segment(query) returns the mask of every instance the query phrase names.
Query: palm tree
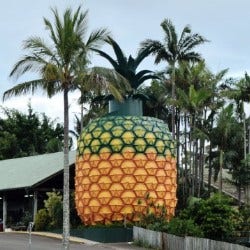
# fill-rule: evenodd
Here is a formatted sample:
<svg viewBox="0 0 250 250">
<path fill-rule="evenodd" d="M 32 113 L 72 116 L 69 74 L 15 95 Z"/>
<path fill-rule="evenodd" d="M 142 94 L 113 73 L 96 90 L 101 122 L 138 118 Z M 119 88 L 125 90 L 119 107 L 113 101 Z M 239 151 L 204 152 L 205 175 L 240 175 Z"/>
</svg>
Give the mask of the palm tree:
<svg viewBox="0 0 250 250">
<path fill-rule="evenodd" d="M 201 130 L 198 126 L 202 119 L 204 115 L 204 110 L 208 101 L 211 97 L 211 93 L 207 88 L 203 87 L 199 89 L 195 90 L 194 84 L 189 87 L 188 93 L 179 88 L 177 88 L 178 99 L 178 103 L 182 105 L 182 109 L 184 110 L 185 114 L 188 112 L 190 116 L 189 121 L 190 119 L 190 153 L 193 152 L 190 156 L 190 168 L 193 168 L 192 175 L 192 195 L 194 195 L 195 188 L 198 182 L 199 189 L 198 187 L 198 194 L 200 190 L 200 180 L 202 176 L 201 166 L 198 172 L 198 160 L 197 162 L 198 154 L 198 141 L 200 138 L 200 149 L 203 153 L 204 143 L 207 136 Z M 192 156 L 193 160 L 191 165 L 191 156 Z M 184 127 L 186 131 L 186 126 L 184 126 Z M 199 178 L 197 177 L 199 172 Z M 192 145 L 193 151 L 191 148 Z M 186 138 L 185 141 L 186 143 Z M 201 157 L 201 152 L 200 155 Z M 204 164 L 199 164 L 202 165 Z"/>
<path fill-rule="evenodd" d="M 222 172 L 224 166 L 225 168 L 225 153 L 227 150 L 227 145 L 228 145 L 231 138 L 232 132 L 232 130 L 236 121 L 235 117 L 233 116 L 234 112 L 233 106 L 234 105 L 230 104 L 226 107 L 222 109 L 217 118 L 216 125 L 216 126 L 213 130 L 212 135 L 213 145 L 218 147 L 219 155 L 219 192 L 222 193 Z"/>
<path fill-rule="evenodd" d="M 195 168 L 199 166 L 199 172 L 195 170 L 196 173 L 199 173 L 201 180 L 203 177 L 203 169 L 205 158 L 205 138 L 208 138 L 210 129 L 215 111 L 218 109 L 217 100 L 218 92 L 216 87 L 222 79 L 227 71 L 227 70 L 220 71 L 219 73 L 215 74 L 208 70 L 204 61 L 196 63 L 182 62 L 181 61 L 175 70 L 176 100 L 171 100 L 169 104 L 175 106 L 176 111 L 176 141 L 178 142 L 177 153 L 177 166 L 179 166 L 180 159 L 179 154 L 180 144 L 183 149 L 185 171 L 180 171 L 180 173 L 188 173 L 188 161 L 194 160 L 196 165 Z M 199 150 L 199 155 L 198 160 L 196 159 L 198 155 L 193 153 L 189 155 L 187 150 L 188 142 L 190 146 L 189 152 L 193 152 L 193 149 Z M 182 180 L 184 181 L 183 192 L 187 190 L 185 185 L 188 181 L 187 176 L 183 176 Z M 195 147 L 191 148 L 191 144 L 195 144 Z M 169 80 L 164 82 L 169 85 Z M 200 148 L 197 148 L 198 144 Z M 201 185 L 201 182 L 197 183 Z"/>
<path fill-rule="evenodd" d="M 246 163 L 247 154 L 246 135 L 246 114 L 244 108 L 244 103 L 249 103 L 250 101 L 250 76 L 246 73 L 245 72 L 245 77 L 239 81 L 233 82 L 233 87 L 230 87 L 224 91 L 224 95 L 235 102 L 238 116 L 240 121 L 243 125 L 244 141 L 244 159 Z M 246 204 L 250 204 L 250 185 L 249 185 L 245 187 Z"/>
<path fill-rule="evenodd" d="M 192 50 L 199 45 L 207 41 L 206 39 L 197 33 L 193 34 L 191 33 L 191 29 L 189 26 L 185 26 L 181 34 L 179 39 L 174 25 L 169 19 L 165 19 L 161 24 L 161 26 L 165 34 L 164 43 L 161 43 L 160 41 L 148 39 L 141 43 L 141 51 L 147 50 L 157 57 L 155 57 L 155 63 L 157 64 L 163 61 L 167 61 L 172 69 L 171 77 L 172 89 L 171 93 L 172 99 L 176 99 L 176 93 L 175 95 L 176 90 L 175 83 L 175 70 L 176 64 L 182 61 L 189 61 L 194 62 L 199 61 L 202 59 L 200 54 Z M 175 139 L 175 110 L 172 106 L 172 114 L 171 123 L 173 139 Z"/>
<path fill-rule="evenodd" d="M 168 109 L 166 108 L 168 99 L 166 95 L 166 88 L 165 83 L 164 85 L 162 81 L 157 80 L 153 80 L 150 86 L 143 86 L 138 89 L 138 92 L 148 96 L 150 98 L 144 102 L 144 115 L 146 116 L 150 116 L 155 117 L 164 121 L 167 122 L 168 118 Z"/>
<path fill-rule="evenodd" d="M 51 44 L 46 44 L 42 38 L 35 36 L 31 37 L 24 41 L 23 49 L 28 53 L 15 64 L 9 76 L 17 78 L 27 72 L 35 72 L 39 74 L 40 78 L 19 84 L 8 90 L 4 94 L 3 99 L 13 96 L 25 94 L 29 91 L 33 92 L 39 88 L 45 91 L 49 97 L 61 91 L 63 92 L 64 108 L 64 160 L 63 215 L 63 249 L 69 249 L 70 224 L 69 217 L 69 160 L 68 156 L 69 146 L 69 112 L 68 93 L 76 88 L 77 80 L 75 67 L 80 57 L 86 60 L 79 60 L 84 63 L 88 63 L 88 56 L 91 49 L 97 48 L 106 37 L 108 33 L 106 29 L 99 29 L 91 33 L 85 43 L 84 41 L 86 36 L 87 26 L 87 17 L 88 11 L 82 12 L 80 5 L 74 13 L 70 8 L 66 9 L 61 19 L 56 8 L 51 9 L 54 17 L 54 24 L 46 18 L 43 19 L 45 27 L 49 32 Z"/>
</svg>

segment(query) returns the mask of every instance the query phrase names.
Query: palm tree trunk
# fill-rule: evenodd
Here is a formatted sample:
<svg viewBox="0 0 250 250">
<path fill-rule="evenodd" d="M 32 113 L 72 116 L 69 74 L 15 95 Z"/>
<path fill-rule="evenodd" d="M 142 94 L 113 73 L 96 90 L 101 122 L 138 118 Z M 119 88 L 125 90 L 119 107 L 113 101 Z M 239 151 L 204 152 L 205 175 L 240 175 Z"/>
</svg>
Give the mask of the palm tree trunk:
<svg viewBox="0 0 250 250">
<path fill-rule="evenodd" d="M 242 206 L 241 205 L 241 186 L 239 182 L 237 189 L 238 189 L 238 207 Z"/>
<path fill-rule="evenodd" d="M 220 151 L 220 156 L 219 163 L 220 167 L 219 178 L 219 193 L 222 194 L 222 177 L 223 163 L 223 157 L 224 153 L 222 149 Z"/>
<path fill-rule="evenodd" d="M 208 194 L 210 197 L 211 189 L 212 173 L 212 157 L 211 159 L 212 149 L 213 146 L 210 138 L 209 153 L 209 165 L 208 180 Z M 213 128 L 213 124 L 214 118 L 213 119 L 214 115 L 212 118 L 211 125 L 211 129 Z"/>
<path fill-rule="evenodd" d="M 198 139 L 195 139 L 194 157 L 194 165 L 195 179 L 194 177 L 195 181 L 195 185 L 194 183 L 195 189 L 195 193 L 197 196 L 198 186 L 198 180 L 199 182 L 198 177 L 198 151 L 199 153 L 198 147 L 199 149 L 198 143 Z"/>
<path fill-rule="evenodd" d="M 62 249 L 65 250 L 69 250 L 69 246 L 70 228 L 70 222 L 69 203 L 69 148 L 68 144 L 69 140 L 68 136 L 69 134 L 69 118 L 68 97 L 68 88 L 69 87 L 65 86 L 64 91 L 64 174 L 63 195 L 63 230 Z"/>
<path fill-rule="evenodd" d="M 244 159 L 246 162 L 247 150 L 247 145 L 246 140 L 247 142 L 246 137 L 247 136 L 246 129 L 246 116 L 244 111 L 243 116 L 243 124 L 244 140 Z M 245 196 L 245 204 L 250 205 L 250 184 L 246 184 L 245 188 L 244 186 Z M 248 151 L 250 151 L 249 148 Z"/>
<path fill-rule="evenodd" d="M 204 164 L 205 166 L 204 161 L 204 152 L 205 154 L 204 149 L 205 142 L 202 138 L 200 141 L 200 147 L 199 151 L 200 149 L 199 156 L 199 174 L 198 191 L 198 197 L 200 197 L 201 196 L 204 185 Z"/>
<path fill-rule="evenodd" d="M 180 132 L 179 134 L 180 130 L 180 114 L 179 110 L 176 110 L 177 115 L 176 118 L 177 116 L 176 126 L 177 130 L 176 128 L 176 138 L 177 154 L 177 167 L 176 165 L 177 169 L 177 184 L 178 186 L 180 175 L 180 154 L 179 156 L 180 152 Z"/>
<path fill-rule="evenodd" d="M 172 70 L 171 78 L 172 85 L 171 96 L 174 101 L 176 99 L 175 86 L 175 62 L 173 62 L 172 64 L 171 62 Z M 171 114 L 172 114 L 171 118 L 172 134 L 172 139 L 175 140 L 175 108 L 173 104 L 172 107 Z"/>
<path fill-rule="evenodd" d="M 190 176 L 190 185 L 191 183 L 190 191 L 190 195 L 193 196 L 194 196 L 193 193 L 194 178 L 193 173 L 194 173 L 193 170 L 193 148 L 192 150 L 193 146 L 193 142 L 191 136 L 191 121 L 190 124 L 189 139 L 189 160 Z"/>
<path fill-rule="evenodd" d="M 83 103 L 81 103 L 81 108 L 80 121 L 80 134 L 78 135 L 81 135 L 83 128 Z"/>
<path fill-rule="evenodd" d="M 187 150 L 187 116 L 185 112 L 184 117 L 184 151 L 185 167 L 185 194 L 187 190 L 188 178 L 188 170 L 187 165 L 188 161 Z"/>
</svg>

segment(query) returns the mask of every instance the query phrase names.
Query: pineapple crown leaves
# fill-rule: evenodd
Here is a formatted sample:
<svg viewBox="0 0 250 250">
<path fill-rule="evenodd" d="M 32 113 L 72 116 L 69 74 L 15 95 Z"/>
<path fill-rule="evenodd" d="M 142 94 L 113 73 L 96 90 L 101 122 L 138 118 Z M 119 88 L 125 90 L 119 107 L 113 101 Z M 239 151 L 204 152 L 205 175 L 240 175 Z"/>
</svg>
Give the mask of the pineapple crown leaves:
<svg viewBox="0 0 250 250">
<path fill-rule="evenodd" d="M 101 56 L 108 60 L 112 65 L 117 72 L 127 79 L 130 84 L 132 89 L 135 90 L 145 81 L 149 79 L 157 79 L 159 78 L 155 75 L 154 75 L 153 71 L 147 70 L 142 70 L 136 73 L 136 70 L 141 62 L 151 53 L 151 49 L 147 48 L 143 50 L 139 50 L 136 57 L 135 58 L 131 56 L 131 55 L 127 58 L 122 50 L 115 40 L 113 40 L 109 35 L 106 41 L 107 43 L 111 45 L 113 49 L 116 56 L 116 59 L 114 59 L 106 53 L 102 51 L 97 49 L 92 49 L 96 52 Z"/>
</svg>

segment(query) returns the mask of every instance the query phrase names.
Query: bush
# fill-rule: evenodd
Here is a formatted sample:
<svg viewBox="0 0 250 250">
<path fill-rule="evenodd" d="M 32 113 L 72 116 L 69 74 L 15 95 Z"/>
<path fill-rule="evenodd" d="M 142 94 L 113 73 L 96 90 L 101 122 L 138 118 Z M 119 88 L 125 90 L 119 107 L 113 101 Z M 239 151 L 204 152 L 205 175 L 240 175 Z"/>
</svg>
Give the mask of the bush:
<svg viewBox="0 0 250 250">
<path fill-rule="evenodd" d="M 148 194 L 146 196 L 146 205 L 147 205 L 143 213 L 142 211 L 139 215 L 139 219 L 138 226 L 152 230 L 157 231 L 164 231 L 166 228 L 167 222 L 168 224 L 166 217 L 167 213 L 166 208 L 165 206 L 161 206 L 157 205 L 157 207 L 152 201 Z M 138 205 L 140 205 L 140 201 L 138 201 Z"/>
<path fill-rule="evenodd" d="M 47 192 L 48 199 L 44 201 L 45 207 L 47 209 L 49 217 L 50 217 L 50 227 L 54 229 L 62 228 L 63 214 L 62 197 L 59 192 Z"/>
<path fill-rule="evenodd" d="M 231 200 L 223 195 L 216 194 L 206 200 L 201 200 L 194 203 L 180 214 L 180 218 L 185 219 L 192 219 L 195 224 L 199 225 L 203 232 L 205 237 L 216 240 L 227 240 L 233 236 L 233 234 L 237 229 L 239 225 L 240 220 L 240 216 L 237 210 L 236 210 L 230 205 Z"/>
<path fill-rule="evenodd" d="M 37 216 L 39 217 L 35 220 L 39 220 L 38 222 L 38 226 L 39 227 L 35 226 L 35 230 L 47 230 L 58 229 L 62 227 L 63 221 L 63 208 L 62 195 L 58 192 L 48 192 L 46 193 L 48 197 L 45 201 L 44 199 L 44 204 L 45 208 L 39 210 Z M 70 198 L 70 217 L 71 227 L 76 228 L 80 225 L 82 224 L 82 223 L 79 217 L 76 212 L 76 210 L 74 204 L 74 195 L 75 194 L 71 193 Z M 46 221 L 47 219 L 46 225 L 43 226 L 43 221 Z"/>
<path fill-rule="evenodd" d="M 35 217 L 35 230 L 38 231 L 43 231 L 48 229 L 48 225 L 50 221 L 50 218 L 48 213 L 46 209 L 40 209 L 37 213 Z"/>
<path fill-rule="evenodd" d="M 241 231 L 245 231 L 246 233 L 246 231 L 250 232 L 250 207 L 249 205 L 245 205 L 240 208 L 240 214 L 242 217 L 242 221 L 240 225 L 240 229 Z"/>
<path fill-rule="evenodd" d="M 27 227 L 30 221 L 31 223 L 33 220 L 33 216 L 30 212 L 26 211 L 23 216 L 22 215 L 21 221 L 24 225 L 25 226 Z"/>
<path fill-rule="evenodd" d="M 200 227 L 191 219 L 184 219 L 178 218 L 174 218 L 168 223 L 167 228 L 167 233 L 172 234 L 179 236 L 185 237 L 186 236 L 203 237 L 204 235 Z"/>
</svg>

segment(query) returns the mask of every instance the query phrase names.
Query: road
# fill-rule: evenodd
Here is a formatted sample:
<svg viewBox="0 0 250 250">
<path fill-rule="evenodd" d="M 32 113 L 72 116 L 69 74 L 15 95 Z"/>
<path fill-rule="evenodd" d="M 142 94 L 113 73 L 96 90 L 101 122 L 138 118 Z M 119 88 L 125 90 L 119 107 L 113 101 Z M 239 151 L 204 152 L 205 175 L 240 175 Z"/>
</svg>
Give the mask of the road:
<svg viewBox="0 0 250 250">
<path fill-rule="evenodd" d="M 50 238 L 42 236 L 32 235 L 31 240 L 31 246 L 29 243 L 29 238 L 28 234 L 18 233 L 0 233 L 0 250 L 61 250 L 61 240 L 59 239 Z M 124 243 L 120 244 L 99 244 L 89 245 L 81 243 L 76 243 L 70 242 L 70 250 L 116 250 L 114 249 L 120 250 L 133 249 L 135 250 L 140 249 L 144 248 L 138 248 L 134 246 Z"/>
</svg>

